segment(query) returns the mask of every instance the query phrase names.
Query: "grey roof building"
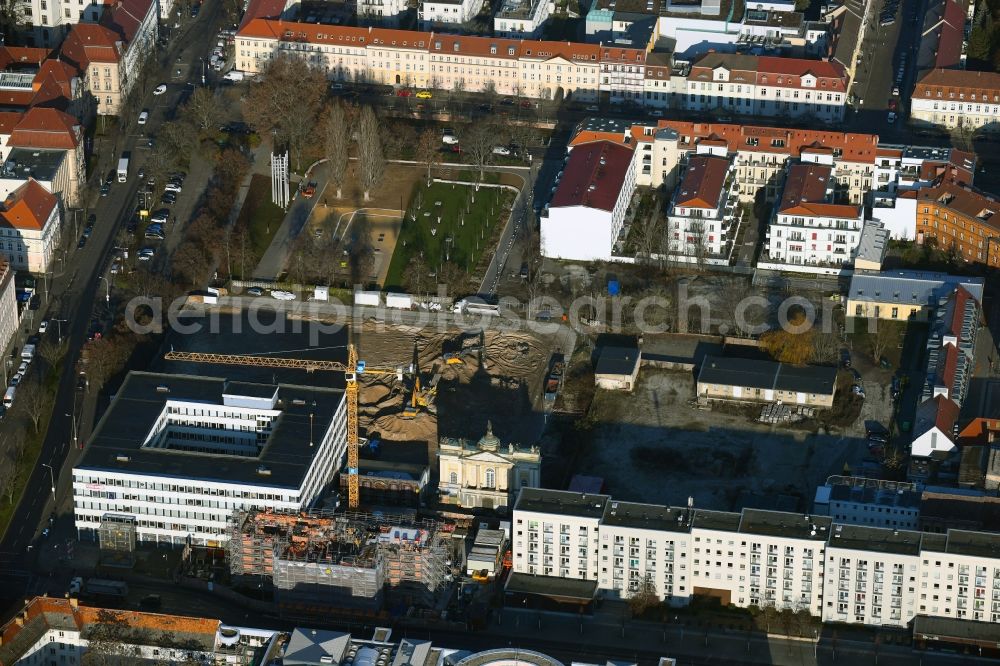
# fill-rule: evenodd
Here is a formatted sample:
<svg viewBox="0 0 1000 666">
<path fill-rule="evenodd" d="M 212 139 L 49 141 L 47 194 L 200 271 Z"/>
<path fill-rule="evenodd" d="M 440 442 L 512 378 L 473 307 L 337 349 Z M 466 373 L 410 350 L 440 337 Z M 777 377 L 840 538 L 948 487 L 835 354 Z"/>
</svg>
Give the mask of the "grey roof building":
<svg viewBox="0 0 1000 666">
<path fill-rule="evenodd" d="M 836 389 L 837 368 L 817 366 L 795 366 L 774 361 L 718 356 L 706 356 L 700 368 L 697 383 L 698 398 L 711 399 L 772 402 L 781 401 L 786 403 L 828 407 L 832 405 Z"/>
</svg>

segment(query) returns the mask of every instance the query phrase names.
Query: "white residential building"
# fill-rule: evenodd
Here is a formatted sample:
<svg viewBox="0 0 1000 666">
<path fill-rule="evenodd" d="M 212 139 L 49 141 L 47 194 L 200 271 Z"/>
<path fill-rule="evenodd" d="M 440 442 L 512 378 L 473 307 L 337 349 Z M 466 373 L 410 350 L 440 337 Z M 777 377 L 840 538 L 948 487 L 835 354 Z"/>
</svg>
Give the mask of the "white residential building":
<svg viewBox="0 0 1000 666">
<path fill-rule="evenodd" d="M 863 231 L 863 207 L 831 203 L 835 183 L 832 166 L 813 163 L 797 163 L 788 169 L 783 192 L 767 231 L 766 247 L 768 263 L 781 264 L 791 270 L 801 267 L 818 266 L 838 268 L 852 262 Z"/>
<path fill-rule="evenodd" d="M 550 14 L 552 3 L 548 0 L 504 0 L 493 20 L 494 34 L 504 37 L 513 38 L 531 38 L 539 35 L 544 24 Z"/>
<path fill-rule="evenodd" d="M 5 350 L 17 332 L 19 323 L 14 276 L 15 272 L 9 263 L 0 263 L 0 349 Z"/>
<path fill-rule="evenodd" d="M 803 610 L 826 621 L 906 628 L 917 615 L 1000 623 L 1000 534 L 951 530 L 944 534 L 841 524 L 829 517 L 747 509 L 736 513 L 618 502 L 608 496 L 524 488 L 513 510 L 513 574 L 523 586 L 535 582 L 543 595 L 547 580 L 586 581 L 606 596 L 627 598 L 631 592 L 650 585 L 658 597 L 675 606 L 687 605 L 695 596 L 715 598 L 738 607 L 775 605 L 778 609 Z"/>
<path fill-rule="evenodd" d="M 220 544 L 227 540 L 229 518 L 235 510 L 270 509 L 295 512 L 311 507 L 339 469 L 346 450 L 346 417 L 343 391 L 303 386 L 253 384 L 206 377 L 131 372 L 87 443 L 86 452 L 72 471 L 76 527 L 81 538 L 93 538 L 105 520 L 133 525 L 137 541 L 176 544 Z"/>
<path fill-rule="evenodd" d="M 378 24 L 388 27 L 394 27 L 398 26 L 403 15 L 407 10 L 409 5 L 408 0 L 357 0 L 355 5 L 358 19 L 363 22 Z"/>
<path fill-rule="evenodd" d="M 911 98 L 910 122 L 914 124 L 932 125 L 950 129 L 961 127 L 971 131 L 997 132 L 1000 128 L 1000 73 L 981 71 L 970 71 L 958 69 L 933 69 L 925 74 L 917 83 Z"/>
<path fill-rule="evenodd" d="M 0 254 L 4 254 L 14 269 L 36 273 L 43 273 L 49 270 L 61 237 L 61 218 L 58 198 L 31 177 L 9 194 L 0 208 Z"/>
<path fill-rule="evenodd" d="M 725 155 L 725 147 L 721 156 L 699 155 L 689 157 L 680 186 L 675 190 L 668 212 L 667 239 L 668 251 L 673 258 L 698 262 L 710 256 L 728 258 L 739 224 L 738 188 L 732 163 Z"/>
<path fill-rule="evenodd" d="M 626 211 L 636 187 L 636 177 L 633 163 L 636 153 L 630 147 L 606 141 L 599 141 L 574 148 L 571 152 L 551 201 L 541 217 L 541 251 L 543 256 L 583 261 L 608 260 L 612 255 L 621 232 Z"/>
<path fill-rule="evenodd" d="M 419 7 L 419 20 L 423 29 L 429 29 L 437 25 L 461 25 L 470 21 L 478 14 L 482 7 L 482 0 L 424 0 Z"/>
<path fill-rule="evenodd" d="M 828 516 L 838 523 L 894 529 L 919 530 L 919 521 L 921 494 L 913 483 L 855 477 L 831 476 L 824 485 L 817 487 L 813 505 L 813 514 Z"/>
</svg>

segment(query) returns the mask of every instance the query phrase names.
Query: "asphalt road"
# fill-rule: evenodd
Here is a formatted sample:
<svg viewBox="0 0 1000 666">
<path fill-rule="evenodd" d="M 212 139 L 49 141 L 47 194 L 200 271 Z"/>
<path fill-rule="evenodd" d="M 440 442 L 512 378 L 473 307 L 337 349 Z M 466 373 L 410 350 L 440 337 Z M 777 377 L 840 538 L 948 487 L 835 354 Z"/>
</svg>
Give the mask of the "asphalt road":
<svg viewBox="0 0 1000 666">
<path fill-rule="evenodd" d="M 34 580 L 29 572 L 34 566 L 33 550 L 28 550 L 36 541 L 53 508 L 50 474 L 44 463 L 59 471 L 71 447 L 73 402 L 76 398 L 75 383 L 75 364 L 87 335 L 90 321 L 96 309 L 104 308 L 107 288 L 102 279 L 118 232 L 134 211 L 139 182 L 135 174 L 144 161 L 146 140 L 139 132 L 115 137 L 115 150 L 131 151 L 130 177 L 125 184 L 113 183 L 108 197 L 99 197 L 91 210 L 98 218 L 93 233 L 85 247 L 71 250 L 64 271 L 52 281 L 51 301 L 59 304 L 58 310 L 46 313 L 50 319 L 63 319 L 62 334 L 69 344 L 52 414 L 52 419 L 39 456 L 39 465 L 33 470 L 12 521 L 0 542 L 0 600 L 20 602 Z M 161 61 L 171 61 L 180 55 L 182 60 L 195 61 L 213 38 L 222 0 L 207 0 L 198 19 L 177 31 Z M 151 91 L 161 81 L 150 77 L 143 107 L 168 109 L 176 106 L 186 85 L 186 81 L 170 81 L 167 94 L 153 98 Z M 96 179 L 115 166 L 118 157 L 105 151 L 95 168 L 90 188 L 96 187 Z M 144 134 L 153 135 L 167 113 L 152 113 Z M 200 69 L 190 68 L 189 79 L 200 79 Z M 69 488 L 65 480 L 56 479 L 57 486 Z M 68 241 L 71 248 L 76 248 L 75 238 Z M 67 223 L 64 228 L 69 232 L 73 225 Z M 49 336 L 57 334 L 50 326 Z"/>
</svg>

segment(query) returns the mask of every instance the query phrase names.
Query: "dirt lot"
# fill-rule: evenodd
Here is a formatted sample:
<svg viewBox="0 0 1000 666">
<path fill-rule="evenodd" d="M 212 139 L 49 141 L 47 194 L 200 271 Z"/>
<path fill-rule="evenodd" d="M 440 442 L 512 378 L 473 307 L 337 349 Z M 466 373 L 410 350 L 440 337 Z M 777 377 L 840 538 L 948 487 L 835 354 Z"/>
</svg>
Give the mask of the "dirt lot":
<svg viewBox="0 0 1000 666">
<path fill-rule="evenodd" d="M 371 365 L 389 366 L 410 365 L 416 343 L 422 380 L 426 384 L 439 374 L 436 399 L 437 415 L 424 413 L 412 419 L 401 417 L 402 406 L 409 397 L 407 390 L 394 380 L 370 380 L 363 383 L 360 398 L 362 424 L 388 440 L 437 442 L 438 436 L 478 438 L 485 432 L 488 419 L 500 440 L 530 444 L 537 442 L 544 427 L 544 418 L 540 406 L 542 381 L 555 345 L 555 340 L 527 332 L 513 333 L 486 332 L 483 337 L 485 345 L 482 365 L 479 356 L 480 335 L 464 334 L 457 330 L 446 332 L 397 326 L 390 327 L 368 323 L 363 326 L 361 355 Z M 442 359 L 443 352 L 455 352 L 465 350 L 461 364 L 446 365 Z"/>
<path fill-rule="evenodd" d="M 589 442 L 580 453 L 574 472 L 604 477 L 608 491 L 614 498 L 660 504 L 684 504 L 691 495 L 696 506 L 730 511 L 742 491 L 799 495 L 801 510 L 808 510 L 816 487 L 832 474 L 842 473 L 845 461 L 854 465 L 868 455 L 863 439 L 850 434 L 819 434 L 786 426 L 770 426 L 756 423 L 742 413 L 698 409 L 689 404 L 695 393 L 692 374 L 643 368 L 634 394 L 598 392 L 590 411 L 595 422 Z"/>
</svg>

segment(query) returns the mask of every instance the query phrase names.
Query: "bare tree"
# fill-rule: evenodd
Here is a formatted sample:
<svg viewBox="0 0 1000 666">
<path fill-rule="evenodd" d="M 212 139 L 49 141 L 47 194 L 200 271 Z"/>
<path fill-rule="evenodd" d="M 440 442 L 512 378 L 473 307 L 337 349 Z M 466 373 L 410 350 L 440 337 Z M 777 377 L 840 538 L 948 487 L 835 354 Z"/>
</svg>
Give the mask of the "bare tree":
<svg viewBox="0 0 1000 666">
<path fill-rule="evenodd" d="M 336 199 L 342 198 L 343 186 L 348 166 L 349 150 L 349 136 L 346 115 L 342 104 L 337 100 L 328 109 L 324 119 L 324 149 L 331 181 L 336 183 Z"/>
<path fill-rule="evenodd" d="M 359 175 L 364 195 L 364 200 L 369 202 L 371 190 L 377 187 L 384 175 L 385 167 L 385 161 L 380 133 L 381 129 L 380 123 L 374 111 L 369 105 L 362 109 L 359 120 L 358 133 L 358 149 Z"/>
<path fill-rule="evenodd" d="M 706 224 L 702 221 L 698 220 L 691 223 L 688 228 L 688 253 L 695 258 L 695 265 L 699 271 L 704 270 L 706 256 L 708 249 L 706 245 L 707 233 Z"/>
<path fill-rule="evenodd" d="M 447 261 L 442 264 L 438 274 L 438 283 L 446 285 L 452 293 L 457 293 L 465 290 L 468 284 L 468 274 L 463 269 L 453 262 Z"/>
<path fill-rule="evenodd" d="M 660 244 L 662 235 L 666 234 L 666 218 L 660 214 L 658 207 L 653 206 L 651 210 L 640 219 L 634 221 L 629 231 L 629 235 L 633 238 L 633 243 L 638 255 L 637 259 L 648 262 Z"/>
<path fill-rule="evenodd" d="M 404 278 L 404 284 L 407 289 L 415 294 L 420 295 L 426 291 L 429 281 L 430 268 L 422 255 L 414 255 L 408 263 Z"/>
<path fill-rule="evenodd" d="M 201 135 L 214 132 L 218 125 L 222 116 L 222 105 L 212 90 L 206 87 L 201 87 L 196 89 L 184 106 L 182 110 L 183 115 Z"/>
<path fill-rule="evenodd" d="M 431 129 L 425 129 L 419 136 L 417 144 L 417 159 L 425 164 L 427 168 L 427 185 L 430 186 L 432 179 L 432 169 L 435 164 L 439 163 L 441 142 L 437 134 Z"/>
<path fill-rule="evenodd" d="M 890 346 L 894 344 L 898 341 L 898 330 L 890 323 L 884 322 L 876 318 L 871 320 L 870 326 L 874 326 L 874 330 L 869 330 L 868 340 L 872 355 L 873 360 L 878 363 Z"/>
<path fill-rule="evenodd" d="M 628 603 L 633 617 L 640 617 L 646 614 L 650 610 L 663 603 L 656 591 L 656 586 L 648 573 L 645 578 L 641 581 L 636 589 L 629 594 Z"/>
<path fill-rule="evenodd" d="M 261 76 L 250 85 L 243 108 L 245 118 L 261 134 L 273 133 L 279 141 L 287 141 L 299 160 L 298 152 L 304 140 L 311 132 L 326 92 L 327 82 L 325 72 L 317 67 L 313 67 L 303 60 L 290 56 L 280 56 L 271 60 Z"/>
<path fill-rule="evenodd" d="M 479 182 L 484 179 L 485 168 L 490 162 L 497 135 L 496 128 L 488 124 L 474 124 L 466 134 L 462 142 L 464 151 L 470 156 L 479 173 Z"/>
<path fill-rule="evenodd" d="M 49 336 L 42 340 L 39 346 L 39 352 L 50 368 L 56 368 L 65 356 L 68 351 L 68 338 L 64 340 L 60 343 Z"/>
<path fill-rule="evenodd" d="M 18 410 L 32 422 L 33 432 L 38 433 L 41 419 L 47 413 L 49 405 L 49 397 L 43 389 L 37 379 L 31 378 L 21 383 L 17 389 L 18 397 L 17 404 Z"/>
</svg>

